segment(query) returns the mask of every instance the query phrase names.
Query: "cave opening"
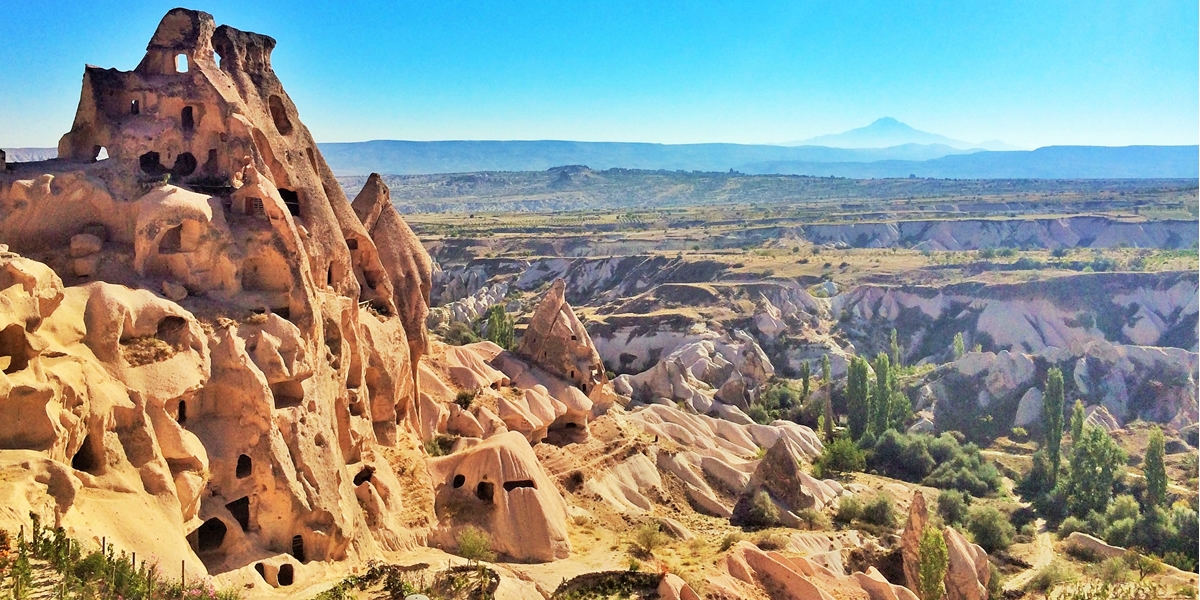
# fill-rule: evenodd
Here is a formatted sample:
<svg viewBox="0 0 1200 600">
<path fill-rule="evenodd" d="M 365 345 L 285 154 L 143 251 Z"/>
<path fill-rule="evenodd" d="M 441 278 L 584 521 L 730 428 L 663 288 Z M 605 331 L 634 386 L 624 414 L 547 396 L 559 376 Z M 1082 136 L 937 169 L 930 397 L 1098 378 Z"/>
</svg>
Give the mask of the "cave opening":
<svg viewBox="0 0 1200 600">
<path fill-rule="evenodd" d="M 536 489 L 535 483 L 531 480 L 517 480 L 513 481 L 504 482 L 503 487 L 506 492 L 510 492 L 518 488 L 531 488 Z"/>
<path fill-rule="evenodd" d="M 172 174 L 178 177 L 185 177 L 194 173 L 198 165 L 197 159 L 189 152 L 184 152 L 178 156 L 171 171 Z"/>
<path fill-rule="evenodd" d="M 271 95 L 268 101 L 269 109 L 276 128 L 281 135 L 287 135 L 291 133 L 293 128 L 282 101 L 281 97 L 277 95 Z"/>
<path fill-rule="evenodd" d="M 280 586 L 289 586 L 293 584 L 294 580 L 294 567 L 290 564 L 284 564 L 279 567 L 277 580 Z"/>
<path fill-rule="evenodd" d="M 175 68 L 177 73 L 187 73 L 189 70 L 189 66 L 188 59 L 186 54 L 181 53 L 176 55 L 175 60 Z"/>
<path fill-rule="evenodd" d="M 97 448 L 92 435 L 88 434 L 85 438 L 79 449 L 72 458 L 71 465 L 73 469 L 93 474 L 99 474 L 101 463 L 101 453 Z"/>
<path fill-rule="evenodd" d="M 374 475 L 375 469 L 373 466 L 365 466 L 357 473 L 353 479 L 353 485 L 356 487 L 363 483 L 371 481 Z"/>
<path fill-rule="evenodd" d="M 139 100 L 131 100 L 130 109 L 130 115 L 136 115 L 140 114 L 140 104 Z"/>
<path fill-rule="evenodd" d="M 291 543 L 291 555 L 293 556 L 302 563 L 306 562 L 304 540 L 302 535 L 296 534 L 298 535 L 293 536 Z"/>
<path fill-rule="evenodd" d="M 26 337 L 25 329 L 21 324 L 13 323 L 4 328 L 0 333 L 0 362 L 3 366 L 3 373 L 8 374 L 16 373 L 28 367 L 31 352 L 31 347 Z M 8 364 L 4 364 L 6 358 Z"/>
<path fill-rule="evenodd" d="M 297 217 L 301 215 L 300 206 L 299 194 L 292 190 L 284 188 L 279 188 L 278 190 L 282 199 L 290 214 Z"/>
<path fill-rule="evenodd" d="M 181 126 L 184 133 L 192 133 L 195 127 L 194 110 L 192 106 L 184 106 L 181 111 Z"/>
<path fill-rule="evenodd" d="M 461 488 L 465 483 L 465 476 L 461 474 L 454 475 L 452 482 L 452 488 Z"/>
<path fill-rule="evenodd" d="M 238 523 L 243 532 L 248 531 L 250 526 L 250 503 L 248 497 L 242 497 L 225 505 L 226 508 Z"/>
<path fill-rule="evenodd" d="M 494 496 L 494 484 L 482 481 L 477 484 L 475 492 L 476 497 L 481 500 L 488 503 L 492 503 Z"/>
<path fill-rule="evenodd" d="M 180 400 L 178 404 L 176 416 L 176 420 L 179 425 L 185 425 L 187 420 L 187 405 L 185 400 Z"/>
<path fill-rule="evenodd" d="M 248 477 L 252 474 L 252 458 L 245 454 L 242 454 L 238 457 L 235 469 L 235 478 L 242 479 Z"/>
<path fill-rule="evenodd" d="M 219 519 L 214 517 L 207 520 L 197 529 L 197 544 L 196 548 L 197 552 L 206 552 L 219 549 L 223 544 L 227 531 L 227 527 L 224 522 Z"/>
</svg>

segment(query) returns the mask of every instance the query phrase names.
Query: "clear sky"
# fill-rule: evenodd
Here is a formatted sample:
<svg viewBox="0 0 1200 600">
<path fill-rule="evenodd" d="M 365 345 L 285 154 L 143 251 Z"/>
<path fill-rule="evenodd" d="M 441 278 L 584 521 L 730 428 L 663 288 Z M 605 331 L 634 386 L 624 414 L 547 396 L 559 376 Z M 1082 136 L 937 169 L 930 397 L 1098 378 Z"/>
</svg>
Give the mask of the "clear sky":
<svg viewBox="0 0 1200 600">
<path fill-rule="evenodd" d="M 889 115 L 920 129 L 974 142 L 996 139 L 1026 147 L 1060 144 L 1196 144 L 1200 133 L 1197 0 L 1079 1 L 1034 0 L 918 2 L 874 1 L 705 2 L 700 0 L 607 2 L 455 1 L 300 2 L 195 0 L 189 6 L 213 13 L 217 22 L 270 35 L 279 40 L 272 63 L 318 141 L 486 139 L 558 139 L 604 141 L 779 143 L 847 130 Z M 85 63 L 128 70 L 136 66 L 161 16 L 179 1 L 84 2 L 0 0 L 0 147 L 52 146 L 71 125 Z"/>
</svg>

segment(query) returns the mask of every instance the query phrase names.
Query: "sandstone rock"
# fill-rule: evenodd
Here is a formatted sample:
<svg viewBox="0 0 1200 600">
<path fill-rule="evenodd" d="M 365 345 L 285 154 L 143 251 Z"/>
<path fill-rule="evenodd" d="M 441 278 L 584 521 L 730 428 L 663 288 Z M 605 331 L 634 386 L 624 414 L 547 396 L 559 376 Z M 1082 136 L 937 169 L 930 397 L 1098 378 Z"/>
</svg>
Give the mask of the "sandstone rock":
<svg viewBox="0 0 1200 600">
<path fill-rule="evenodd" d="M 551 561 L 569 556 L 571 548 L 566 531 L 567 506 L 554 484 L 545 474 L 527 440 L 515 431 L 491 437 L 471 449 L 446 457 L 429 460 L 430 473 L 435 483 L 438 512 L 443 515 L 446 532 L 469 523 L 480 525 L 492 535 L 494 550 L 517 560 L 538 561 Z"/>
<path fill-rule="evenodd" d="M 182 286 L 166 281 L 164 281 L 162 285 L 162 291 L 164 296 L 173 301 L 178 302 L 186 298 L 188 295 L 187 289 Z"/>
<path fill-rule="evenodd" d="M 920 579 L 920 543 L 928 518 L 928 510 L 922 492 L 918 490 L 913 493 L 905 528 L 902 534 L 900 543 L 903 560 L 903 567 L 907 586 L 911 589 L 919 589 Z"/>
<path fill-rule="evenodd" d="M 1080 532 L 1073 532 L 1066 538 L 1066 545 L 1095 555 L 1101 558 L 1107 558 L 1121 556 L 1125 553 L 1125 549 L 1110 545 L 1090 535 Z"/>
<path fill-rule="evenodd" d="M 1040 420 L 1043 407 L 1043 393 L 1037 387 L 1030 387 L 1021 398 L 1018 405 L 1016 417 L 1013 422 L 1013 427 L 1025 427 Z"/>
<path fill-rule="evenodd" d="M 69 255 L 77 258 L 91 255 L 100 252 L 103 246 L 103 241 L 96 235 L 85 233 L 73 235 L 70 241 Z"/>
<path fill-rule="evenodd" d="M 561 279 L 555 281 L 536 309 L 515 353 L 549 373 L 572 382 L 583 392 L 590 395 L 595 389 L 605 386 L 608 382 L 604 365 L 584 326 L 575 315 L 572 308 L 565 300 L 565 282 Z"/>
<path fill-rule="evenodd" d="M 679 576 L 669 573 L 662 578 L 657 591 L 661 600 L 701 600 L 701 597 L 685 582 Z"/>
<path fill-rule="evenodd" d="M 733 510 L 732 523 L 737 524 L 750 524 L 750 512 L 755 494 L 762 490 L 767 492 L 773 500 L 787 512 L 795 513 L 805 509 L 819 509 L 833 499 L 834 495 L 805 473 L 801 459 L 804 455 L 787 437 L 782 436 L 767 452 L 759 463 Z"/>
<path fill-rule="evenodd" d="M 1095 427 L 1099 427 L 1103 429 L 1107 432 L 1111 432 L 1120 429 L 1120 424 L 1114 416 L 1103 406 L 1092 406 L 1085 409 L 1085 424 Z"/>
<path fill-rule="evenodd" d="M 990 579 L 990 571 L 988 566 L 987 555 L 979 545 L 970 543 L 956 530 L 947 526 L 943 531 L 948 551 L 949 565 L 945 580 L 946 600 L 984 600 L 988 599 L 987 586 Z"/>
</svg>

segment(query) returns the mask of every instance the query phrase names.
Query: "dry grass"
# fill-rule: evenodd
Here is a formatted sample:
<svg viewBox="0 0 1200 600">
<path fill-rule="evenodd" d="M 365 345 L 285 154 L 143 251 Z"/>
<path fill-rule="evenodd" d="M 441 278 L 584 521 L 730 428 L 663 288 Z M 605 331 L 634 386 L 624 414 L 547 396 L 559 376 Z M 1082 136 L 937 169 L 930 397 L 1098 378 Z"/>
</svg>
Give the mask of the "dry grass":
<svg viewBox="0 0 1200 600">
<path fill-rule="evenodd" d="M 121 354 L 125 361 L 132 367 L 137 367 L 167 360 L 176 353 L 176 349 L 167 343 L 153 336 L 142 336 L 129 339 L 121 342 Z"/>
</svg>

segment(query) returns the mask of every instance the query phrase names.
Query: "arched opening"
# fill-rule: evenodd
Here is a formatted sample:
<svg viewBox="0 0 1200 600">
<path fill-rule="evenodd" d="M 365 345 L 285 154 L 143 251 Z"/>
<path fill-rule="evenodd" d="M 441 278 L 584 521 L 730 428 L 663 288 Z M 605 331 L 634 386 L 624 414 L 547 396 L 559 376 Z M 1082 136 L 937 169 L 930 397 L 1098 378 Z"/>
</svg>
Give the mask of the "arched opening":
<svg viewBox="0 0 1200 600">
<path fill-rule="evenodd" d="M 181 111 L 181 126 L 184 133 L 193 133 L 195 125 L 194 116 L 194 110 L 192 106 L 184 106 Z"/>
<path fill-rule="evenodd" d="M 291 545 L 291 553 L 296 559 L 302 563 L 306 562 L 304 542 L 302 535 L 296 535 L 292 538 Z"/>
<path fill-rule="evenodd" d="M 187 420 L 187 405 L 185 400 L 180 400 L 178 404 L 176 420 L 179 425 L 185 425 Z"/>
<path fill-rule="evenodd" d="M 289 212 L 293 216 L 300 216 L 300 203 L 298 193 L 289 189 L 283 188 L 279 188 L 279 192 L 282 199 Z"/>
<path fill-rule="evenodd" d="M 140 114 L 140 104 L 139 100 L 131 100 L 130 109 L 130 115 L 136 115 Z"/>
<path fill-rule="evenodd" d="M 291 133 L 293 128 L 287 115 L 281 98 L 277 95 L 271 95 L 268 102 L 270 111 L 276 128 L 280 134 L 287 135 Z"/>
<path fill-rule="evenodd" d="M 142 172 L 149 175 L 156 176 L 166 174 L 167 170 L 161 163 L 159 152 L 151 151 L 143 154 L 139 158 L 139 165 Z"/>
<path fill-rule="evenodd" d="M 72 458 L 71 465 L 73 469 L 93 474 L 99 474 L 101 465 L 101 454 L 91 434 L 88 434 L 79 449 Z"/>
<path fill-rule="evenodd" d="M 332 288 L 334 281 L 333 264 L 330 262 L 327 273 L 327 285 Z"/>
<path fill-rule="evenodd" d="M 494 485 L 489 482 L 484 482 L 482 481 L 477 484 L 475 495 L 481 500 L 488 503 L 492 503 L 494 495 Z"/>
<path fill-rule="evenodd" d="M 36 355 L 26 337 L 25 330 L 21 324 L 13 323 L 0 331 L 0 364 L 5 374 L 12 374 L 27 368 L 31 357 Z"/>
<path fill-rule="evenodd" d="M 227 531 L 227 526 L 219 519 L 214 517 L 207 520 L 198 528 L 196 539 L 196 551 L 200 553 L 207 552 L 219 549 L 222 545 Z"/>
<path fill-rule="evenodd" d="M 177 73 L 187 73 L 189 70 L 189 63 L 186 54 L 181 53 L 175 56 L 175 68 Z"/>
<path fill-rule="evenodd" d="M 106 147 L 97 145 L 93 147 L 93 161 L 100 161 L 108 159 L 109 155 Z"/>
<path fill-rule="evenodd" d="M 250 524 L 250 518 L 249 497 L 243 497 L 225 505 L 226 508 L 238 523 L 243 532 L 248 531 Z"/>
<path fill-rule="evenodd" d="M 353 485 L 356 487 L 364 483 L 372 480 L 375 470 L 375 468 L 371 466 L 365 466 L 357 473 L 353 479 Z"/>
<path fill-rule="evenodd" d="M 461 474 L 454 475 L 452 482 L 452 488 L 461 488 L 465 483 L 465 476 Z"/>
<path fill-rule="evenodd" d="M 194 173 L 198 165 L 197 159 L 190 152 L 184 152 L 178 156 L 171 171 L 175 175 L 179 177 L 184 177 Z"/>
<path fill-rule="evenodd" d="M 177 225 L 167 230 L 159 240 L 158 251 L 159 255 L 174 254 L 181 252 L 182 246 L 181 233 L 182 235 L 182 225 Z"/>
<path fill-rule="evenodd" d="M 535 483 L 531 480 L 518 480 L 514 481 L 509 481 L 503 484 L 503 487 L 506 492 L 510 492 L 515 489 L 520 488 L 531 488 L 536 489 Z"/>
<path fill-rule="evenodd" d="M 245 454 L 242 454 L 238 457 L 235 469 L 235 478 L 242 479 L 252 475 L 252 458 Z"/>
<path fill-rule="evenodd" d="M 290 564 L 284 564 L 279 567 L 278 576 L 278 582 L 280 586 L 289 586 L 293 584 L 294 580 L 294 567 Z"/>
</svg>

